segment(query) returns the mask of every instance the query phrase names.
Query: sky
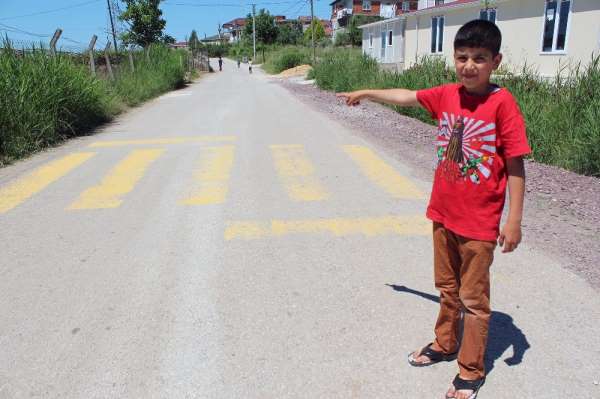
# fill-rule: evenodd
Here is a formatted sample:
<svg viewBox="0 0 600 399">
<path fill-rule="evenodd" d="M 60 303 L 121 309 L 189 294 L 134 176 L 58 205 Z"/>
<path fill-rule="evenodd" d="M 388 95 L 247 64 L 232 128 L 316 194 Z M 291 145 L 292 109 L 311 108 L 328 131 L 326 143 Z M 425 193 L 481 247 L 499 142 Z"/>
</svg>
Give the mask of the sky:
<svg viewBox="0 0 600 399">
<path fill-rule="evenodd" d="M 48 43 L 57 28 L 61 28 L 63 32 L 57 46 L 74 50 L 86 48 L 93 34 L 98 35 L 97 48 L 105 46 L 110 30 L 110 25 L 106 0 L 0 0 L 0 33 L 3 38 L 6 34 L 16 46 L 41 42 Z M 251 1 L 256 3 L 257 13 L 262 7 L 275 15 L 284 15 L 288 18 L 295 18 L 300 15 L 310 15 L 310 0 L 164 0 L 159 4 L 166 22 L 165 32 L 179 41 L 184 41 L 194 28 L 200 38 L 217 34 L 218 25 L 239 17 L 245 17 L 251 10 Z M 330 19 L 330 0 L 314 0 L 315 15 L 323 19 Z M 125 9 L 124 2 L 114 1 L 120 4 L 121 9 Z"/>
</svg>

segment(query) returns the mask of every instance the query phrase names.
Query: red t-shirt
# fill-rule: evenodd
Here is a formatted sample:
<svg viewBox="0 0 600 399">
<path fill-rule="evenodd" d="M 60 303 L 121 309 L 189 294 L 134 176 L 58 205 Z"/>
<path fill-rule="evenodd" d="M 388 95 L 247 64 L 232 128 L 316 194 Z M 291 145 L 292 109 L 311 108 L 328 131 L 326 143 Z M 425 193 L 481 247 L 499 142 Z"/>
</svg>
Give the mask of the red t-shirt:
<svg viewBox="0 0 600 399">
<path fill-rule="evenodd" d="M 417 92 L 417 98 L 421 105 L 430 112 L 433 118 L 439 120 L 439 129 L 436 143 L 436 158 L 437 164 L 430 201 L 427 211 L 427 217 L 459 235 L 476 240 L 494 241 L 498 238 L 500 221 L 504 205 L 507 180 L 505 165 L 507 158 L 525 155 L 531 151 L 527 142 L 524 119 L 515 100 L 509 91 L 503 88 L 497 88 L 485 96 L 469 95 L 461 84 L 448 84 Z"/>
</svg>

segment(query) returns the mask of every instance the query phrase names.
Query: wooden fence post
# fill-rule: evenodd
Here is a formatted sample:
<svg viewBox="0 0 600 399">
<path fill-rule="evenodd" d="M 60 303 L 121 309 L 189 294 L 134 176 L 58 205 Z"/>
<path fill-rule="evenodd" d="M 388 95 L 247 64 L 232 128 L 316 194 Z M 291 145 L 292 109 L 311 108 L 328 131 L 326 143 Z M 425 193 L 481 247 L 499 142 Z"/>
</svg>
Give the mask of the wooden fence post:
<svg viewBox="0 0 600 399">
<path fill-rule="evenodd" d="M 107 68 L 108 73 L 111 80 L 114 80 L 114 76 L 110 62 L 109 52 L 111 45 L 110 41 L 108 41 L 106 46 L 104 52 Z"/>
<path fill-rule="evenodd" d="M 134 73 L 135 71 L 134 62 L 133 57 L 130 49 L 128 52 L 128 55 L 129 61 L 131 72 Z"/>
<path fill-rule="evenodd" d="M 97 38 L 97 36 L 93 35 L 89 44 L 88 50 L 90 62 L 90 66 L 91 74 L 94 76 L 96 76 L 95 62 L 94 57 L 94 49 Z"/>
<path fill-rule="evenodd" d="M 62 33 L 62 29 L 58 28 L 57 28 L 50 42 L 50 54 L 53 56 L 57 55 L 56 54 L 56 44 L 60 37 Z"/>
</svg>

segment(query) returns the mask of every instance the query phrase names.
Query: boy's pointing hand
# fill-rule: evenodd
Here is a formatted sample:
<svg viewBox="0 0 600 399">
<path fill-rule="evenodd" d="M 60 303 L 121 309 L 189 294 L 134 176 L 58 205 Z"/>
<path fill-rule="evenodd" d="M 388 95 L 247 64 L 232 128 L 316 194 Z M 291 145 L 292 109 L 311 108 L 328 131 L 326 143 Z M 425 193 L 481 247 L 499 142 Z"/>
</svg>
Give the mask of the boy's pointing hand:
<svg viewBox="0 0 600 399">
<path fill-rule="evenodd" d="M 337 92 L 336 97 L 345 99 L 347 105 L 352 106 L 360 104 L 360 100 L 363 96 L 361 92 L 362 91 L 355 91 L 353 92 L 346 92 L 338 93 Z"/>
</svg>

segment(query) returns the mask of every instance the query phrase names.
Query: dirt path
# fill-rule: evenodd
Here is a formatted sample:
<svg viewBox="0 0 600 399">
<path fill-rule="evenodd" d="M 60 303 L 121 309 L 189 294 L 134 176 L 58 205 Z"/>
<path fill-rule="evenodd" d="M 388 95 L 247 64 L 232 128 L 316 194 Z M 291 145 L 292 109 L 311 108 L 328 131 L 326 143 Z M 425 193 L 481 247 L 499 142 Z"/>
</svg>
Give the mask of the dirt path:
<svg viewBox="0 0 600 399">
<path fill-rule="evenodd" d="M 600 200 L 600 179 L 576 174 L 565 170 L 527 160 L 526 164 L 527 178 L 527 191 L 523 226 L 524 241 L 528 246 L 537 248 L 549 253 L 560 259 L 562 265 L 586 279 L 596 290 L 600 290 Z M 399 114 L 387 107 L 371 102 L 364 102 L 359 106 L 350 108 L 334 97 L 332 93 L 320 90 L 313 85 L 299 84 L 293 80 L 280 80 L 281 84 L 305 103 L 327 114 L 341 123 L 351 128 L 359 135 L 370 140 L 384 151 L 409 163 L 420 177 L 431 180 L 433 173 L 433 139 L 435 135 L 435 128 L 420 121 Z"/>
</svg>

